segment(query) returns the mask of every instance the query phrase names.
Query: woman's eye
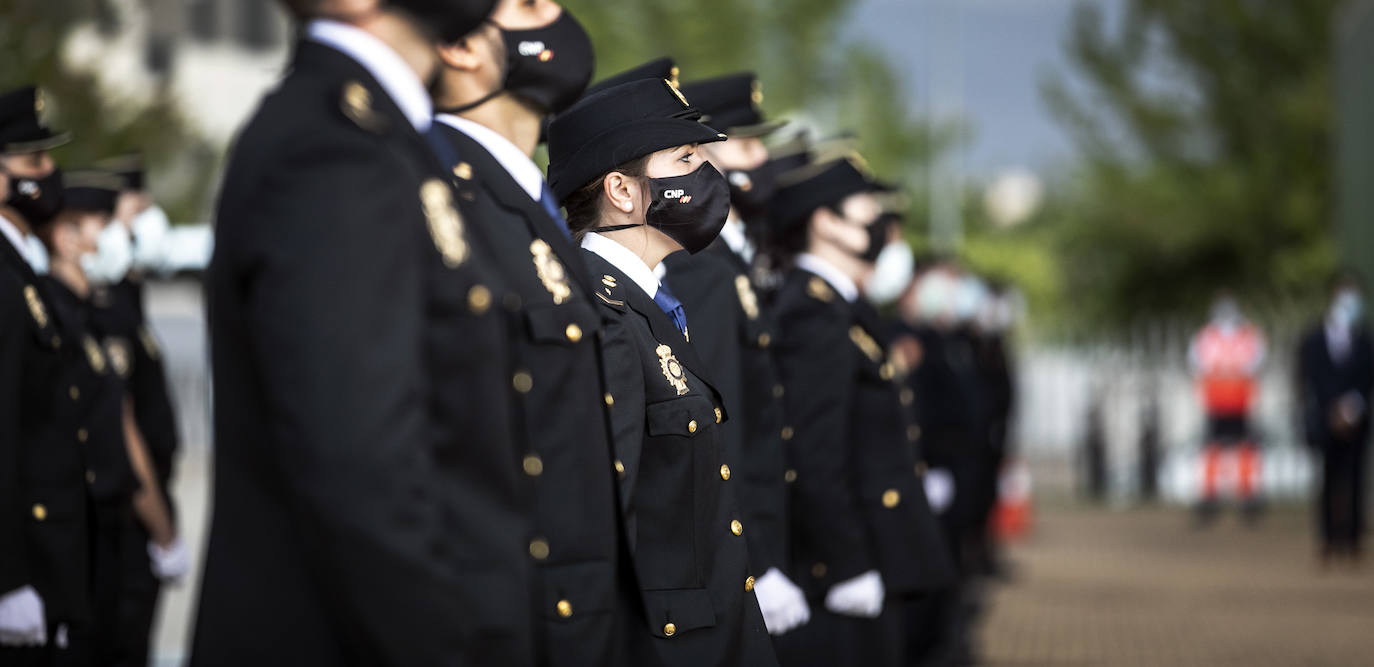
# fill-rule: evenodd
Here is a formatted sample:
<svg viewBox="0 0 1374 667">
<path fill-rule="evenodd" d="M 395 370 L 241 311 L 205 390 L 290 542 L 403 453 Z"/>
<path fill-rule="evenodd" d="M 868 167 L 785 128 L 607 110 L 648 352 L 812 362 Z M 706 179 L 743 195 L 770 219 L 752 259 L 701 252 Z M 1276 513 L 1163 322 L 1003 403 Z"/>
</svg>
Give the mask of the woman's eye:
<svg viewBox="0 0 1374 667">
<path fill-rule="evenodd" d="M 689 163 L 691 159 L 696 153 L 691 152 L 684 154 L 680 160 L 685 163 Z"/>
</svg>

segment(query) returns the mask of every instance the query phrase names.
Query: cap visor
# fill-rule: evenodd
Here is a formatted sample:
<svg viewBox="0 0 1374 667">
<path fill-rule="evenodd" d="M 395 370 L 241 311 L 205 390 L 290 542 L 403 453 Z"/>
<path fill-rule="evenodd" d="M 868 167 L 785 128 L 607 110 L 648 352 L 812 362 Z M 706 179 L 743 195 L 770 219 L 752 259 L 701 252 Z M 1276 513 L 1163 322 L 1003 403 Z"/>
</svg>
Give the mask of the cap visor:
<svg viewBox="0 0 1374 667">
<path fill-rule="evenodd" d="M 50 150 L 68 143 L 72 140 L 70 132 L 61 132 L 47 137 L 29 141 L 9 142 L 0 149 L 0 153 L 12 155 Z"/>
<path fill-rule="evenodd" d="M 748 138 L 760 138 L 768 136 L 788 125 L 790 121 L 784 120 L 777 120 L 752 125 L 731 127 L 726 130 L 727 134 L 731 137 Z"/>
</svg>

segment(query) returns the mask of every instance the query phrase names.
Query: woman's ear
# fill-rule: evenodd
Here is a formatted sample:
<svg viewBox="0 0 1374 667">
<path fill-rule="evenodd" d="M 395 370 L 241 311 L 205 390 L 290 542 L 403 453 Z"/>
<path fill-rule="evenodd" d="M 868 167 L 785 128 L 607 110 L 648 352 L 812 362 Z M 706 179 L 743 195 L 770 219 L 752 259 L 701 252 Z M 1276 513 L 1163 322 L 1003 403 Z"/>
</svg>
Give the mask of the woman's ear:
<svg viewBox="0 0 1374 667">
<path fill-rule="evenodd" d="M 615 208 L 626 214 L 632 213 L 635 208 L 635 204 L 639 199 L 639 181 L 622 173 L 613 171 L 606 175 L 603 179 L 603 190 L 607 198 Z"/>
</svg>

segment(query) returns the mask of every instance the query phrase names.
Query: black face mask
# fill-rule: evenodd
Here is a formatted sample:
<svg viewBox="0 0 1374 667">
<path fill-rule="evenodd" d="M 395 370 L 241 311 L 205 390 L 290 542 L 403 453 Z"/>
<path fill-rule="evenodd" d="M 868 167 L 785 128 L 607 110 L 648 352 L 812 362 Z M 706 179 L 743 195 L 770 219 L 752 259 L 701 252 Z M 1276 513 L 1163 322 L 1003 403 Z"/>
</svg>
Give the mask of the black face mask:
<svg viewBox="0 0 1374 667">
<path fill-rule="evenodd" d="M 486 3 L 475 3 L 464 0 L 389 0 L 391 4 L 408 12 L 419 24 L 428 28 L 443 43 L 454 43 L 461 40 L 480 23 L 486 14 L 479 15 L 483 9 L 491 9 Z"/>
<path fill-rule="evenodd" d="M 53 219 L 61 209 L 63 202 L 63 182 L 61 170 L 55 168 L 51 173 L 39 179 L 32 179 L 10 176 L 10 191 L 6 204 L 12 207 L 22 215 L 30 225 L 41 225 Z"/>
<path fill-rule="evenodd" d="M 646 214 L 646 224 L 659 230 L 682 246 L 690 254 L 695 254 L 706 248 L 718 236 L 728 217 L 730 203 L 728 187 L 723 176 L 708 162 L 704 162 L 697 170 L 685 175 L 672 177 L 647 179 L 652 196 Z M 640 226 L 640 223 L 591 229 L 596 232 L 608 232 Z"/>
<path fill-rule="evenodd" d="M 776 188 L 773 173 L 766 164 L 751 170 L 730 170 L 726 172 L 726 178 L 729 186 L 731 203 L 745 222 L 761 221 L 767 216 L 767 204 Z"/>
<path fill-rule="evenodd" d="M 504 89 L 514 95 L 528 100 L 549 114 L 561 113 L 578 100 L 588 86 L 594 71 L 594 53 L 590 38 L 584 28 L 565 8 L 560 17 L 552 23 L 541 28 L 525 30 L 502 30 L 505 42 L 508 67 Z"/>
<path fill-rule="evenodd" d="M 883 214 L 866 227 L 869 236 L 867 248 L 857 256 L 866 264 L 874 264 L 888 240 L 889 231 L 895 219 L 888 214 Z"/>
</svg>

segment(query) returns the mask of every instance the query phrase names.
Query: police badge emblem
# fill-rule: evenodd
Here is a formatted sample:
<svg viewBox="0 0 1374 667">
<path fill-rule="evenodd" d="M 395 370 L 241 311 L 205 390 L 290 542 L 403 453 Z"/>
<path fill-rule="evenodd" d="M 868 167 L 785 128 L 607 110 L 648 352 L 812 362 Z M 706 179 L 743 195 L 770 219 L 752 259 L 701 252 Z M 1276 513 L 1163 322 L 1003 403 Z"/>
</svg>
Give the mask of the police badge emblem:
<svg viewBox="0 0 1374 667">
<path fill-rule="evenodd" d="M 751 320 L 757 319 L 759 315 L 758 301 L 747 276 L 742 274 L 736 276 L 734 283 L 736 288 L 741 306 L 747 317 Z"/>
<path fill-rule="evenodd" d="M 674 387 L 678 395 L 685 395 L 689 391 L 686 381 L 685 372 L 681 364 L 673 354 L 670 346 L 661 344 L 656 349 L 662 371 L 669 384 Z"/>
<path fill-rule="evenodd" d="M 157 341 L 149 329 L 145 326 L 140 326 L 138 330 L 138 335 L 141 343 L 145 351 L 150 358 L 156 361 L 160 356 L 160 347 Z"/>
<path fill-rule="evenodd" d="M 93 338 L 86 336 L 83 340 L 83 348 L 86 355 L 90 366 L 97 374 L 104 375 L 106 370 L 105 359 L 99 346 Z"/>
<path fill-rule="evenodd" d="M 126 378 L 130 375 L 131 367 L 129 349 L 127 342 L 121 338 L 112 337 L 105 340 L 105 350 L 110 366 L 119 377 Z"/>
<path fill-rule="evenodd" d="M 539 280 L 552 296 L 555 304 L 562 304 L 571 297 L 571 290 L 564 267 L 554 255 L 550 246 L 541 239 L 535 239 L 529 247 Z"/>
<path fill-rule="evenodd" d="M 423 183 L 420 189 L 420 198 L 431 236 L 447 267 L 455 268 L 463 263 L 468 253 L 468 246 L 464 236 L 462 218 L 453 205 L 449 187 L 443 180 L 432 178 Z"/>
</svg>

